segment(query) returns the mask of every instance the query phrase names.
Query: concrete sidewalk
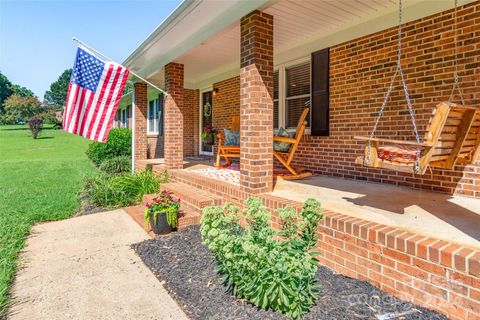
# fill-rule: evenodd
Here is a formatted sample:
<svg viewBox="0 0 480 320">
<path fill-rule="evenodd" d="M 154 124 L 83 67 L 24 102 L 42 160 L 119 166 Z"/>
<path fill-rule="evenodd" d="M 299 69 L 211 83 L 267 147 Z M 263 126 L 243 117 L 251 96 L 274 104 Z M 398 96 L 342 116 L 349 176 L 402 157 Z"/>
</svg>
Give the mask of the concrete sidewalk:
<svg viewBox="0 0 480 320">
<path fill-rule="evenodd" d="M 34 227 L 20 258 L 20 265 L 12 292 L 14 300 L 8 319 L 16 320 L 25 319 L 167 319 L 188 319 L 183 312 L 169 295 L 157 279 L 135 254 L 130 245 L 148 238 L 147 233 L 122 210 L 117 210 L 38 225 Z"/>
</svg>

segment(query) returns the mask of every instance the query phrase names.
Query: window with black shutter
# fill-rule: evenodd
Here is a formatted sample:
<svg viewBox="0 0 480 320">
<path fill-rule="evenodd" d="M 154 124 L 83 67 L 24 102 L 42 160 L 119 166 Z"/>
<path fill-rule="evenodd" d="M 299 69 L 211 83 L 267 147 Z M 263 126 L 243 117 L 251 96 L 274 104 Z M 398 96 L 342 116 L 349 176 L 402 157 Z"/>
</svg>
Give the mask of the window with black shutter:
<svg viewBox="0 0 480 320">
<path fill-rule="evenodd" d="M 312 136 L 329 136 L 329 48 L 312 53 L 311 61 L 311 81 L 312 85 L 311 94 L 311 118 L 310 127 Z"/>
</svg>

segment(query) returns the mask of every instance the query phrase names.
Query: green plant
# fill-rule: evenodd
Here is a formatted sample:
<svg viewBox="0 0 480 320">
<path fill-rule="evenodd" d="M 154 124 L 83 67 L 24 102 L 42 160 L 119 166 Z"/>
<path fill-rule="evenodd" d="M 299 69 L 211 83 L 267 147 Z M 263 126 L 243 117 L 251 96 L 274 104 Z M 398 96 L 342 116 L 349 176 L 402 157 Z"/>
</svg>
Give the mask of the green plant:
<svg viewBox="0 0 480 320">
<path fill-rule="evenodd" d="M 157 192 L 161 183 L 167 180 L 166 176 L 156 175 L 150 170 L 146 170 L 141 172 L 131 173 L 126 173 L 118 175 L 108 175 L 102 174 L 86 178 L 84 182 L 84 191 L 88 196 L 91 202 L 96 205 L 101 207 L 110 208 L 123 207 L 138 204 L 141 200 L 143 195 Z"/>
<path fill-rule="evenodd" d="M 144 218 L 144 222 L 147 227 L 150 226 L 150 217 L 154 217 L 153 218 L 154 223 L 157 223 L 158 215 L 161 214 L 165 214 L 166 216 L 168 225 L 173 228 L 177 228 L 178 224 L 178 213 L 180 206 L 180 198 L 176 198 L 170 193 L 166 191 L 162 191 L 159 195 L 150 202 L 146 204 L 146 206 Z"/>
<path fill-rule="evenodd" d="M 238 208 L 229 204 L 223 207 L 209 207 L 204 210 L 201 222 L 201 233 L 203 241 L 213 253 L 218 263 L 217 271 L 222 275 L 222 280 L 235 296 L 246 299 L 255 305 L 264 309 L 271 308 L 298 319 L 304 314 L 315 304 L 319 290 L 315 277 L 318 262 L 314 250 L 317 240 L 316 232 L 318 224 L 323 216 L 323 211 L 318 201 L 309 198 L 305 203 L 299 216 L 293 208 L 288 207 L 278 210 L 281 221 L 281 228 L 278 232 L 271 227 L 271 219 L 269 211 L 262 205 L 260 199 L 252 197 L 245 201 L 246 208 L 243 212 L 248 227 L 244 229 L 239 224 Z"/>
<path fill-rule="evenodd" d="M 89 146 L 86 152 L 87 156 L 97 165 L 100 165 L 104 160 L 109 159 L 120 156 L 130 156 L 131 154 L 132 135 L 130 130 L 125 128 L 113 128 L 110 132 L 106 143 L 96 142 L 92 142 Z"/>
<path fill-rule="evenodd" d="M 126 173 L 131 171 L 131 161 L 132 161 L 130 156 L 120 156 L 112 158 L 106 159 L 100 164 L 99 169 L 106 174 L 116 175 L 117 174 Z"/>
</svg>

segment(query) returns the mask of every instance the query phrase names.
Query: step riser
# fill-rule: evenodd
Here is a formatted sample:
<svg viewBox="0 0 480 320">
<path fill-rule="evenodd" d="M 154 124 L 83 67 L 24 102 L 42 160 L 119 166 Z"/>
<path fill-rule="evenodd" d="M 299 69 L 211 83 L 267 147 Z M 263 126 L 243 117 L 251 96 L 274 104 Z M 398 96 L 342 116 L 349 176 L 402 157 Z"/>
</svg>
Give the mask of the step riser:
<svg viewBox="0 0 480 320">
<path fill-rule="evenodd" d="M 172 193 L 181 199 L 182 204 L 186 204 L 191 209 L 201 213 L 205 207 L 214 205 L 218 205 L 222 202 L 216 197 L 210 196 L 206 196 L 204 191 L 193 189 L 190 185 L 185 189 L 180 188 L 183 187 L 177 183 L 168 183 L 160 186 L 160 191 L 167 191 Z"/>
</svg>

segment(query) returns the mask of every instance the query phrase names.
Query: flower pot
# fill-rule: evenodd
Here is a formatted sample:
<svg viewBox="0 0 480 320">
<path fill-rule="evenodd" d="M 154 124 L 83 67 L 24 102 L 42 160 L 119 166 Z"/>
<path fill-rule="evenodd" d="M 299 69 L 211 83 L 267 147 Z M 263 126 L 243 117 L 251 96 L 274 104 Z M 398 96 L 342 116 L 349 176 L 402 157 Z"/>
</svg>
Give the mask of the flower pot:
<svg viewBox="0 0 480 320">
<path fill-rule="evenodd" d="M 173 231 L 174 229 L 167 223 L 167 219 L 165 214 L 163 213 L 159 213 L 157 217 L 157 220 L 155 224 L 154 221 L 154 217 L 153 213 L 149 218 L 152 229 L 155 234 L 167 234 Z"/>
</svg>

